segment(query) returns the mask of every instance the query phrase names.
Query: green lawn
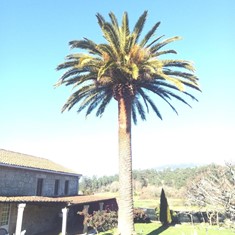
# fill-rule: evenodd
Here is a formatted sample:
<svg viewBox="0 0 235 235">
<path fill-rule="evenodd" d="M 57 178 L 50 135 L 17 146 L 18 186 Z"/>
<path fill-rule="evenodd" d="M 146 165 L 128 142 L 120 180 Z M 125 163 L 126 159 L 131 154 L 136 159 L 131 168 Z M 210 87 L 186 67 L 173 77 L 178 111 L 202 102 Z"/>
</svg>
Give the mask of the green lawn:
<svg viewBox="0 0 235 235">
<path fill-rule="evenodd" d="M 164 235 L 234 235 L 235 231 L 223 228 L 220 228 L 216 226 L 210 226 L 207 224 L 195 224 L 195 227 L 190 224 L 184 224 L 173 226 L 167 228 L 163 228 L 159 222 L 152 222 L 154 223 L 146 224 L 135 224 L 135 229 L 138 235 L 155 235 L 159 234 Z M 137 196 L 135 197 L 134 198 L 134 207 L 152 208 L 156 208 L 159 204 L 159 200 L 155 199 L 147 199 L 145 200 L 141 199 Z M 185 206 L 185 202 L 184 199 L 175 199 L 169 198 L 168 203 L 170 207 L 170 209 L 177 210 L 187 210 L 191 211 L 192 210 L 197 212 L 198 208 L 189 207 Z M 100 233 L 100 235 L 111 235 L 115 234 L 115 230 L 111 230 L 113 231 L 103 232 L 105 233 Z"/>
<path fill-rule="evenodd" d="M 178 225 L 174 226 L 166 227 L 162 227 L 160 223 L 157 223 L 153 222 L 155 223 L 145 224 L 135 224 L 135 228 L 138 235 L 156 235 L 160 234 L 165 235 L 234 235 L 235 231 L 229 230 L 224 228 L 220 228 L 216 226 L 210 226 L 206 224 L 199 224 L 194 226 L 187 224 Z M 113 231 L 109 231 L 102 233 L 98 233 L 101 235 L 111 235 L 115 234 L 115 230 L 111 230 Z"/>
<path fill-rule="evenodd" d="M 198 210 L 198 208 L 196 207 L 187 207 L 185 204 L 185 200 L 183 199 L 168 198 L 168 203 L 170 207 L 171 210 Z M 138 199 L 140 198 L 136 197 L 134 199 L 134 207 L 152 208 L 154 209 L 159 206 L 160 202 L 159 200 L 155 199 L 148 199 L 142 200 L 144 199 Z"/>
</svg>

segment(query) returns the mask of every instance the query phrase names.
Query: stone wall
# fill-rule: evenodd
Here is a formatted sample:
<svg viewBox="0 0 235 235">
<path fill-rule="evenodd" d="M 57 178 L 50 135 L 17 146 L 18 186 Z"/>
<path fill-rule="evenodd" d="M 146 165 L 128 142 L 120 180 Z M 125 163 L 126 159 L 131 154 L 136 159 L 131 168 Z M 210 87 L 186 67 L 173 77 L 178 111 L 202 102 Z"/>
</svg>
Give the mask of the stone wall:
<svg viewBox="0 0 235 235">
<path fill-rule="evenodd" d="M 212 222 L 215 222 L 217 219 L 217 214 L 212 212 L 201 211 L 201 212 L 183 211 L 174 211 L 174 215 L 173 219 L 175 223 L 196 223 L 209 222 L 208 214 L 213 214 Z M 225 218 L 225 216 L 219 212 L 218 217 L 219 222 L 223 222 Z"/>
<path fill-rule="evenodd" d="M 38 178 L 43 178 L 43 185 L 42 196 L 55 196 L 54 194 L 55 180 L 59 180 L 59 187 L 58 196 L 64 196 L 65 194 L 64 190 L 65 186 L 65 181 L 68 180 L 69 182 L 69 190 L 68 195 L 77 195 L 79 190 L 78 177 L 76 176 L 72 176 L 66 175 L 47 172 L 43 172 L 25 169 L 16 168 L 10 167 L 0 166 L 0 196 L 31 196 L 36 195 L 37 186 L 37 182 Z"/>
</svg>

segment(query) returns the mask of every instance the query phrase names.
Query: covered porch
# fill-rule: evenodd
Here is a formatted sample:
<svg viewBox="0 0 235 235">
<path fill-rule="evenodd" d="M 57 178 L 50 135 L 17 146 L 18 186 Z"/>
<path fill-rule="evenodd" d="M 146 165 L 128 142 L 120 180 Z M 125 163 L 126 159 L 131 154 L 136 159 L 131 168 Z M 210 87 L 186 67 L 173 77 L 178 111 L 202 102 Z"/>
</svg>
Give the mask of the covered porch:
<svg viewBox="0 0 235 235">
<path fill-rule="evenodd" d="M 34 235 L 45 234 L 46 230 L 52 235 L 61 233 L 63 235 L 67 232 L 72 235 L 79 234 L 82 229 L 83 217 L 76 212 L 82 211 L 85 206 L 90 214 L 91 213 L 96 210 L 102 210 L 108 207 L 113 210 L 117 210 L 117 203 L 115 198 L 92 195 L 87 196 L 77 195 L 76 196 L 62 197 L 52 197 L 30 196 L 4 197 L 0 196 L 0 204 L 9 204 L 10 208 L 8 218 L 8 223 L 5 227 L 7 230 L 9 235 Z"/>
</svg>

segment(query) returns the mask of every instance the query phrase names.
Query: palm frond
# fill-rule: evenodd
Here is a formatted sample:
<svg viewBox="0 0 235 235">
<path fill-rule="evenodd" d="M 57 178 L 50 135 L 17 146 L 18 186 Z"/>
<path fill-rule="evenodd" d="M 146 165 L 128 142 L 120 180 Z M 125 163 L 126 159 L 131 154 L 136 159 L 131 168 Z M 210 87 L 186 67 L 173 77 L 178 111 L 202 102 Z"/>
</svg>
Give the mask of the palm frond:
<svg viewBox="0 0 235 235">
<path fill-rule="evenodd" d="M 122 25 L 120 29 L 120 50 L 123 55 L 124 55 L 130 51 L 125 50 L 127 49 L 127 41 L 128 43 L 130 33 L 129 26 L 128 16 L 126 12 L 124 12 L 122 20 Z"/>
<path fill-rule="evenodd" d="M 122 28 L 121 26 L 122 34 L 123 36 L 128 37 L 130 33 L 129 27 L 129 23 L 128 16 L 127 12 L 124 12 L 122 19 Z"/>
<path fill-rule="evenodd" d="M 146 120 L 146 117 L 144 109 L 140 101 L 136 98 L 133 102 L 134 102 L 134 106 L 135 105 L 142 120 Z"/>
<path fill-rule="evenodd" d="M 188 106 L 191 107 L 189 104 L 189 103 L 186 102 L 181 96 L 177 95 L 174 93 L 168 90 L 167 93 L 168 94 L 178 100 L 182 102 Z"/>
<path fill-rule="evenodd" d="M 181 82 L 185 85 L 194 89 L 201 92 L 201 90 L 198 85 L 198 84 L 195 85 L 192 83 L 185 81 L 182 80 Z"/>
<path fill-rule="evenodd" d="M 146 35 L 139 44 L 141 47 L 144 47 L 145 45 L 153 35 L 158 27 L 159 27 L 160 23 L 161 22 L 157 22 L 153 27 Z"/>
<path fill-rule="evenodd" d="M 119 29 L 119 25 L 116 17 L 113 12 L 110 12 L 109 15 L 110 18 L 113 26 L 115 27 L 113 28 Z"/>
<path fill-rule="evenodd" d="M 67 81 L 65 81 L 67 77 L 68 78 L 73 77 L 75 75 L 79 74 L 86 71 L 83 70 L 85 69 L 75 69 L 73 68 L 67 71 L 62 75 L 58 81 L 54 86 L 57 87 L 63 84 L 63 83 L 67 83 Z"/>
<path fill-rule="evenodd" d="M 198 79 L 194 74 L 180 71 L 164 70 L 164 73 L 167 75 L 175 76 L 180 78 L 184 78 L 192 82 L 196 82 Z"/>
<path fill-rule="evenodd" d="M 132 119 L 134 124 L 136 125 L 137 123 L 137 119 L 136 108 L 134 104 L 132 102 Z"/>
<path fill-rule="evenodd" d="M 179 92 L 178 88 L 177 88 L 173 85 L 171 84 L 166 81 L 162 80 L 163 81 L 157 80 L 156 80 L 153 82 L 154 86 L 161 87 L 165 87 L 170 89 L 175 90 L 178 92 Z M 188 96 L 190 96 L 193 100 L 198 101 L 194 96 L 187 92 L 183 91 L 182 93 L 183 93 Z M 197 87 L 189 86 L 195 89 L 200 91 L 201 90 Z M 184 83 L 183 80 L 182 82 Z M 186 83 L 185 85 L 187 85 Z"/>
<path fill-rule="evenodd" d="M 83 110 L 95 100 L 98 98 L 96 97 L 100 94 L 96 91 L 98 90 L 92 90 L 91 92 L 90 90 L 89 96 L 85 96 L 81 103 L 80 102 L 79 109 L 76 111 L 79 113 Z"/>
<path fill-rule="evenodd" d="M 176 114 L 178 114 L 177 110 L 174 107 L 168 100 L 171 100 L 171 96 L 174 96 L 172 97 L 176 98 L 178 97 L 174 94 L 165 89 L 158 84 L 151 83 L 147 83 L 143 85 L 144 88 L 149 90 L 150 91 L 151 91 L 157 95 L 167 103 L 172 109 Z M 141 94 L 141 96 L 149 102 L 152 108 L 160 119 L 162 119 L 162 117 L 159 111 L 154 103 L 150 98 L 151 97 L 146 96 L 144 92 L 143 92 L 139 94 Z M 182 99 L 181 101 L 183 102 L 184 100 Z"/>
<path fill-rule="evenodd" d="M 69 42 L 70 47 L 71 49 L 76 48 L 84 49 L 89 51 L 89 52 L 93 54 L 97 54 L 100 55 L 100 52 L 96 49 L 97 45 L 96 43 L 91 40 L 90 40 L 86 38 L 83 39 L 85 40 L 74 40 Z"/>
<path fill-rule="evenodd" d="M 172 109 L 178 116 L 178 112 L 177 111 L 171 103 L 167 100 L 166 96 L 161 93 L 156 94 L 163 99 Z M 169 97 L 168 95 L 167 97 Z"/>
<path fill-rule="evenodd" d="M 153 55 L 157 56 L 169 54 L 176 54 L 178 53 L 174 50 L 166 50 L 162 51 L 158 51 Z"/>
<path fill-rule="evenodd" d="M 149 114 L 149 109 L 147 101 L 147 96 L 144 91 L 143 91 L 140 87 L 137 92 L 138 92 L 138 93 L 142 98 L 145 104 L 146 109 Z"/>
<path fill-rule="evenodd" d="M 182 102 L 188 106 L 191 107 L 188 102 L 187 102 L 180 96 L 174 93 L 169 90 L 170 89 L 172 89 L 177 91 L 178 92 L 180 91 L 174 86 L 164 81 L 155 81 L 154 84 L 158 89 L 159 91 L 159 87 L 164 87 L 169 88 L 168 90 L 164 89 L 164 95 L 162 91 L 161 92 L 157 92 L 155 93 L 162 94 L 161 98 L 166 97 L 170 98 L 169 97 L 169 95 Z M 182 93 L 186 95 L 187 96 L 191 97 L 193 100 L 198 101 L 193 95 L 187 92 L 183 91 Z M 168 101 L 164 99 L 170 106 L 172 106 Z M 174 107 L 171 108 L 174 110 Z M 176 110 L 175 111 L 176 113 Z"/>
<path fill-rule="evenodd" d="M 105 90 L 105 94 L 106 94 L 97 110 L 96 115 L 97 116 L 102 116 L 103 112 L 104 114 L 105 109 L 112 99 L 113 97 L 112 91 L 111 87 L 106 87 Z"/>
<path fill-rule="evenodd" d="M 184 68 L 190 71 L 195 72 L 195 69 L 192 63 L 192 62 L 184 60 L 163 60 L 161 61 L 164 68 L 165 67 L 173 67 Z"/>
<path fill-rule="evenodd" d="M 154 46 L 155 43 L 165 36 L 166 35 L 162 35 L 160 36 L 154 40 L 149 44 L 145 47 L 150 48 L 150 51 L 152 51 L 150 47 L 153 46 Z"/>
<path fill-rule="evenodd" d="M 150 97 L 146 96 L 145 97 L 146 101 L 149 103 L 151 107 L 154 111 L 157 116 L 162 120 L 162 117 L 157 107 L 153 101 L 152 101 Z"/>
<path fill-rule="evenodd" d="M 104 17 L 100 14 L 98 12 L 96 15 L 98 22 L 98 23 L 100 27 L 101 28 L 102 28 L 105 21 Z"/>
<path fill-rule="evenodd" d="M 105 53 L 107 53 L 108 56 L 114 60 L 115 60 L 116 56 L 116 53 L 113 51 L 111 46 L 107 44 L 99 44 L 97 47 L 99 51 L 100 51 L 104 54 Z"/>
<path fill-rule="evenodd" d="M 174 85 L 181 91 L 185 90 L 184 89 L 184 85 L 181 81 L 176 78 L 166 75 L 165 73 L 161 71 L 157 71 L 156 75 L 159 77 L 160 77 L 170 82 Z"/>
<path fill-rule="evenodd" d="M 69 110 L 68 111 L 76 104 L 86 96 L 90 94 L 91 91 L 95 90 L 95 88 L 96 88 L 94 84 L 88 84 L 90 85 L 86 85 L 82 87 L 72 94 L 68 99 L 62 108 L 62 112 L 64 112 L 65 110 Z"/>
<path fill-rule="evenodd" d="M 78 61 L 76 60 L 72 61 L 68 61 L 58 65 L 56 69 L 57 70 L 65 69 L 68 68 L 76 66 L 78 63 Z"/>
<path fill-rule="evenodd" d="M 97 77 L 97 73 L 88 73 L 86 74 L 80 74 L 70 78 L 71 79 L 66 80 L 66 86 L 73 85 L 73 89 L 84 83 L 88 83 L 89 81 L 93 83 L 94 83 L 95 80 L 96 82 Z"/>
<path fill-rule="evenodd" d="M 96 90 L 96 94 L 93 98 L 92 102 L 90 102 L 88 109 L 87 107 L 86 116 L 88 116 L 99 104 L 100 103 L 101 103 L 104 98 L 106 95 L 106 94 L 102 92 L 97 92 Z"/>
<path fill-rule="evenodd" d="M 134 43 L 137 43 L 144 26 L 144 25 L 146 21 L 147 15 L 147 11 L 144 11 L 142 15 L 139 18 L 137 22 L 134 27 L 132 34 L 134 35 Z"/>
<path fill-rule="evenodd" d="M 132 72 L 132 78 L 136 80 L 139 76 L 139 67 L 134 63 L 131 64 Z"/>
<path fill-rule="evenodd" d="M 170 38 L 163 41 L 159 43 L 158 43 L 155 45 L 151 47 L 151 51 L 154 53 L 164 46 L 174 41 L 180 40 L 182 38 L 178 36 L 176 36 L 171 38 Z"/>
<path fill-rule="evenodd" d="M 114 52 L 116 57 L 117 59 L 119 55 L 118 51 L 119 53 L 120 43 L 119 36 L 116 31 L 110 23 L 106 22 L 105 22 L 102 28 L 102 29 L 104 36 L 109 43 L 109 44 Z"/>
<path fill-rule="evenodd" d="M 100 81 L 101 78 L 106 72 L 110 67 L 112 67 L 113 64 L 115 64 L 111 61 L 108 61 L 108 62 L 104 64 L 104 65 L 100 67 L 98 72 L 97 81 Z"/>
</svg>

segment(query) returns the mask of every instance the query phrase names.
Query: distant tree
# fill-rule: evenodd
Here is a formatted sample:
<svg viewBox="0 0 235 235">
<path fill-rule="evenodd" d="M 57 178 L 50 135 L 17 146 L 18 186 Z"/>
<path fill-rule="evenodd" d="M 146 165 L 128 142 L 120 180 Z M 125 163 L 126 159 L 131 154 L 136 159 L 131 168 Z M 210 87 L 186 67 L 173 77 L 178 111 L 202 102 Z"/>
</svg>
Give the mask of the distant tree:
<svg viewBox="0 0 235 235">
<path fill-rule="evenodd" d="M 226 166 L 212 165 L 204 169 L 201 173 L 197 175 L 193 181 L 191 181 L 187 188 L 187 196 L 188 202 L 192 205 L 196 205 L 202 208 L 209 208 L 210 213 L 208 214 L 208 218 L 210 221 L 210 223 L 218 223 L 218 215 L 220 213 L 227 215 L 227 217 L 231 219 L 235 217 L 235 165 L 232 163 L 226 163 Z M 212 221 L 214 217 L 217 221 Z"/>
<path fill-rule="evenodd" d="M 93 194 L 94 192 L 94 190 L 92 186 L 93 184 L 92 180 L 88 177 L 83 176 L 79 186 L 80 186 L 79 188 L 82 193 L 82 194 L 87 195 Z"/>
<path fill-rule="evenodd" d="M 172 221 L 171 215 L 169 207 L 166 196 L 165 195 L 164 189 L 162 188 L 160 199 L 160 220 L 163 225 L 167 225 L 171 223 Z"/>
</svg>

